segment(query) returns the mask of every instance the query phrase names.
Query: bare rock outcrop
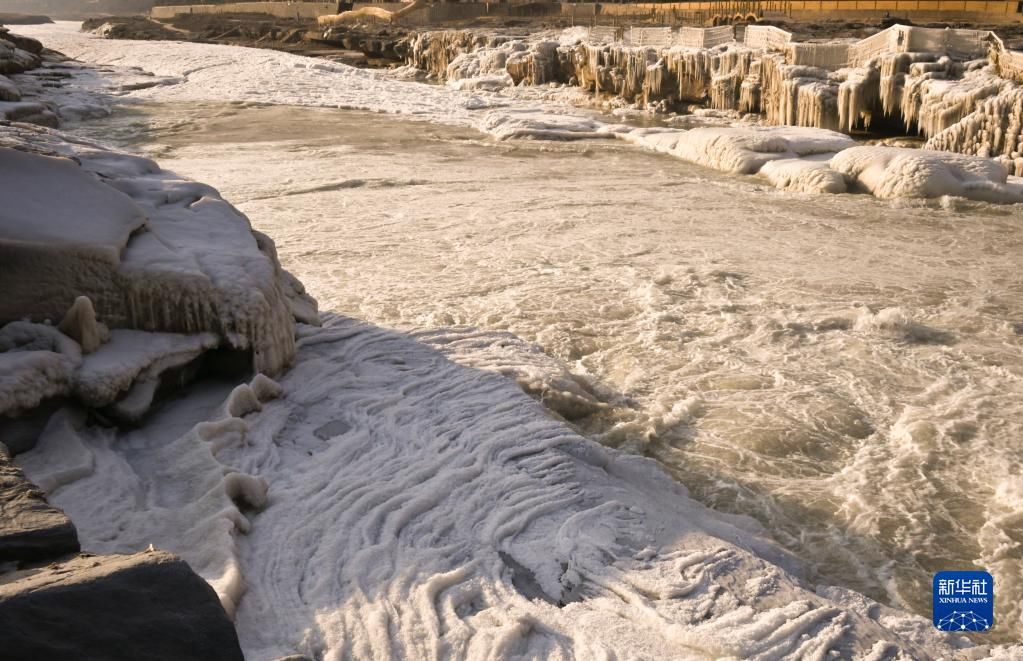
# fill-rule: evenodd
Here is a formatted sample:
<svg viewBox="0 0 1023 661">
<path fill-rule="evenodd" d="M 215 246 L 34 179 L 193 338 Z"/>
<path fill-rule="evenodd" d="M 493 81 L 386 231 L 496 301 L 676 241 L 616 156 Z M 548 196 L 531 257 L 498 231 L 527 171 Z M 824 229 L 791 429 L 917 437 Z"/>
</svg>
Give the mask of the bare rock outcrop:
<svg viewBox="0 0 1023 661">
<path fill-rule="evenodd" d="M 45 567 L 16 572 L 0 576 L 0 647 L 6 660 L 15 661 L 34 659 L 177 659 L 230 661 L 243 658 L 234 629 L 211 587 L 178 557 L 160 550 L 129 555 L 83 556 Z"/>
<path fill-rule="evenodd" d="M 79 551 L 79 544 L 75 527 L 64 513 L 48 504 L 40 490 L 26 480 L 21 470 L 11 462 L 0 444 L 0 562 L 28 562 L 48 559 Z"/>
</svg>

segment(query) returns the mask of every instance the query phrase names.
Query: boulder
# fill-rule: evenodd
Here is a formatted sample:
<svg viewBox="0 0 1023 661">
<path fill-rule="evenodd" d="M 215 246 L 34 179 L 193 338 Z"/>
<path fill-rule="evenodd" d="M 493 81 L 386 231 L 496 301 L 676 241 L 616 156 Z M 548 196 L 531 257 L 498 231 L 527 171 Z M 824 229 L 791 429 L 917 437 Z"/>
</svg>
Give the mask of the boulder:
<svg viewBox="0 0 1023 661">
<path fill-rule="evenodd" d="M 160 551 L 148 551 L 132 555 L 84 556 L 43 568 L 0 575 L 0 650 L 7 661 L 35 659 L 103 659 L 107 660 L 176 659 L 229 661 L 243 658 L 236 633 L 212 588 L 175 555 Z"/>
<path fill-rule="evenodd" d="M 75 527 L 64 513 L 48 504 L 42 492 L 25 478 L 21 470 L 12 463 L 4 450 L 0 455 L 0 562 L 17 561 L 37 561 L 65 555 L 79 551 L 79 544 Z M 0 650 L 5 648 L 0 639 Z"/>
</svg>

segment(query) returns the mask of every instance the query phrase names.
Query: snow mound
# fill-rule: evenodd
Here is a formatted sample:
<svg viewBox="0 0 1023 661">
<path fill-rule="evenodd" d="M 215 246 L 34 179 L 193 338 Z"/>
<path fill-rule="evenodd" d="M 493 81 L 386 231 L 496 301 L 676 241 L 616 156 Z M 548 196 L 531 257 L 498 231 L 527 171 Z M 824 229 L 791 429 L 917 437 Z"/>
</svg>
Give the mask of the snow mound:
<svg viewBox="0 0 1023 661">
<path fill-rule="evenodd" d="M 783 159 L 766 162 L 759 173 L 769 180 L 776 188 L 796 192 L 841 194 L 847 192 L 848 187 L 844 176 L 829 167 L 827 160 L 813 160 L 809 159 Z"/>
<path fill-rule="evenodd" d="M 830 163 L 831 168 L 844 174 L 859 187 L 882 199 L 903 198 L 928 198 L 952 196 L 997 203 L 1023 203 L 1023 186 L 1009 182 L 1007 168 L 996 160 L 947 152 L 890 147 L 862 146 L 845 150 L 834 157 Z"/>
<path fill-rule="evenodd" d="M 67 319 L 60 327 L 81 342 L 86 352 L 97 349 L 105 331 L 95 324 L 97 316 L 108 327 L 172 333 L 215 333 L 227 346 L 251 352 L 253 369 L 273 374 L 288 364 L 294 353 L 294 307 L 306 322 L 312 320 L 314 305 L 295 280 L 281 269 L 272 240 L 252 230 L 248 220 L 208 186 L 180 179 L 147 159 L 116 152 L 39 127 L 11 125 L 0 127 L 0 168 L 6 173 L 4 205 L 0 211 L 0 260 L 3 264 L 5 295 L 0 302 L 0 324 L 25 318 L 37 322 Z"/>
<path fill-rule="evenodd" d="M 836 153 L 853 146 L 853 140 L 847 136 L 830 130 L 795 127 L 751 127 L 712 127 L 698 128 L 687 131 L 658 129 L 637 129 L 621 137 L 626 140 L 707 167 L 724 172 L 738 174 L 757 174 L 769 161 L 792 159 Z"/>
</svg>

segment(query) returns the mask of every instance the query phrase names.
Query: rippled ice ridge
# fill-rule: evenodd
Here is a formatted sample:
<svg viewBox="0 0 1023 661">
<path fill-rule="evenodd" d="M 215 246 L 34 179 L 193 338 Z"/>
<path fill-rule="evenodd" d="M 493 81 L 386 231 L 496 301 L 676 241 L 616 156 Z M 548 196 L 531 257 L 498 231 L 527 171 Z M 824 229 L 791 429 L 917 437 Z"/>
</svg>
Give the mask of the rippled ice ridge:
<svg viewBox="0 0 1023 661">
<path fill-rule="evenodd" d="M 189 99 L 101 125 L 161 158 L 163 166 L 216 186 L 277 241 L 281 256 L 323 307 L 403 330 L 467 328 L 437 347 L 465 364 L 506 372 L 584 432 L 614 446 L 655 457 L 704 502 L 722 510 L 752 514 L 812 567 L 816 578 L 928 614 L 932 571 L 978 565 L 996 574 L 999 639 L 1023 637 L 1021 425 L 1023 421 L 1023 278 L 1020 210 L 946 199 L 928 203 L 882 202 L 863 196 L 806 196 L 781 193 L 664 157 L 606 143 L 493 143 L 465 130 L 337 111 L 203 106 Z M 475 328 L 533 342 L 563 367 L 521 365 L 521 352 L 510 352 L 508 360 L 471 349 Z"/>
</svg>

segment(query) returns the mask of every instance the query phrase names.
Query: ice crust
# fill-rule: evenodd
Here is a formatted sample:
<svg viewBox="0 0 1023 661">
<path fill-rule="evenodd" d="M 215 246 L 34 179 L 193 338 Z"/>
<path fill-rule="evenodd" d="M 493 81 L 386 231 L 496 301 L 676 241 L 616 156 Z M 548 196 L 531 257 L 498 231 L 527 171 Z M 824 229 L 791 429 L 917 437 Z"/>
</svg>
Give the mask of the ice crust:
<svg viewBox="0 0 1023 661">
<path fill-rule="evenodd" d="M 215 333 L 225 345 L 252 352 L 252 369 L 276 374 L 289 362 L 294 352 L 292 300 L 310 302 L 280 267 L 271 239 L 252 231 L 247 219 L 229 205 L 211 187 L 183 180 L 143 158 L 120 153 L 46 129 L 15 125 L 0 127 L 0 166 L 8 184 L 0 217 L 0 251 L 6 293 L 0 304 L 0 323 L 26 318 L 37 322 L 62 320 L 71 308 L 90 306 L 73 312 L 62 329 L 83 343 L 86 353 L 96 349 L 104 333 L 95 323 L 96 316 L 108 327 L 172 333 Z M 309 308 L 303 317 L 311 322 Z"/>
<path fill-rule="evenodd" d="M 449 355 L 504 356 L 507 362 L 531 364 L 512 355 L 529 348 L 500 335 L 436 331 L 418 338 L 335 316 L 321 329 L 304 327 L 295 364 L 277 385 L 262 377 L 227 394 L 223 389 L 194 393 L 166 410 L 146 429 L 117 433 L 77 427 L 74 418 L 56 417 L 36 449 L 19 459 L 28 477 L 48 485 L 51 499 L 74 519 L 86 550 L 119 553 L 153 544 L 179 553 L 214 586 L 234 617 L 248 659 L 270 659 L 297 652 L 316 658 L 507 658 L 514 655 L 549 658 L 770 658 L 868 655 L 872 652 L 919 658 L 954 655 L 968 642 L 937 634 L 927 622 L 843 593 L 812 592 L 798 579 L 799 566 L 746 518 L 721 516 L 695 503 L 650 460 L 620 454 L 581 438 L 500 375 L 456 364 L 429 346 L 444 346 Z"/>
<path fill-rule="evenodd" d="M 640 129 L 630 133 L 627 138 L 658 151 L 669 153 L 682 159 L 721 171 L 736 174 L 756 174 L 769 161 L 824 155 L 832 155 L 855 144 L 848 136 L 831 131 L 793 127 L 752 127 L 718 128 L 695 128 L 685 132 Z"/>
<path fill-rule="evenodd" d="M 844 174 L 859 186 L 881 199 L 902 198 L 928 198 L 944 196 L 953 196 L 999 203 L 1023 203 L 1023 185 L 1007 182 L 1007 169 L 1000 163 L 994 160 L 946 152 L 890 147 L 861 147 L 848 148 L 831 159 L 831 167 Z"/>
</svg>

